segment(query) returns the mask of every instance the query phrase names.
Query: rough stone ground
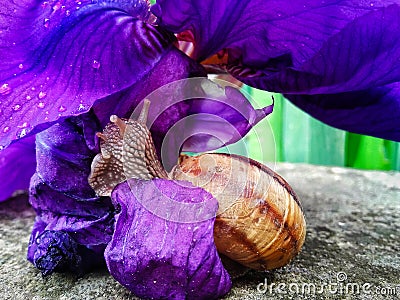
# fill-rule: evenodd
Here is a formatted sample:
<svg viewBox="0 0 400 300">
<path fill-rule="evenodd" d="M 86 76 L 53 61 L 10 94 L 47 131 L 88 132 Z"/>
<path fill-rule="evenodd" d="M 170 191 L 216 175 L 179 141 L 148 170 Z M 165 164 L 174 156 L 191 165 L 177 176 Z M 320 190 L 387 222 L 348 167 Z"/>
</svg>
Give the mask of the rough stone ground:
<svg viewBox="0 0 400 300">
<path fill-rule="evenodd" d="M 400 173 L 364 171 L 348 169 L 289 164 L 278 164 L 276 170 L 291 184 L 302 200 L 308 224 L 307 238 L 303 250 L 290 265 L 273 272 L 257 272 L 251 271 L 235 279 L 232 291 L 227 295 L 226 299 L 400 299 Z M 80 278 L 73 275 L 57 274 L 45 279 L 25 260 L 25 254 L 34 214 L 27 204 L 25 196 L 20 196 L 0 205 L 0 266 L 0 299 L 137 299 L 111 278 L 103 269 Z"/>
</svg>

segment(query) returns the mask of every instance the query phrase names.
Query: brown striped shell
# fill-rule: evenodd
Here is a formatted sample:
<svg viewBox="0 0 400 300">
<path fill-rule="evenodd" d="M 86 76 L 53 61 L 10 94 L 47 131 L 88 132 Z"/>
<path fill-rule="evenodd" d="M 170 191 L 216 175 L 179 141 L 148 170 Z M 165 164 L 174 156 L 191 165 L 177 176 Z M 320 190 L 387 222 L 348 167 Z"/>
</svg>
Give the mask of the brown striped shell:
<svg viewBox="0 0 400 300">
<path fill-rule="evenodd" d="M 186 180 L 209 191 L 219 202 L 219 209 L 214 228 L 214 238 L 218 251 L 235 261 L 243 265 L 254 269 L 267 270 L 280 267 L 288 263 L 300 250 L 305 240 L 306 224 L 301 205 L 295 193 L 285 180 L 267 167 L 253 160 L 236 155 L 218 154 L 204 154 L 196 157 L 183 157 L 179 165 L 175 167 L 171 174 L 173 179 Z"/>
</svg>

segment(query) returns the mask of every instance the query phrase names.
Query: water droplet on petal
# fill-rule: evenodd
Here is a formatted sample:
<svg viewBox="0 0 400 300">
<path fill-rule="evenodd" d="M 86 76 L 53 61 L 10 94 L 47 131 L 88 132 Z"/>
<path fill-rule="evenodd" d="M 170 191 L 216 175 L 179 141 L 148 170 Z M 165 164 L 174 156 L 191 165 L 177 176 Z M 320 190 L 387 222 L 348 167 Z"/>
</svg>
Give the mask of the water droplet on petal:
<svg viewBox="0 0 400 300">
<path fill-rule="evenodd" d="M 37 89 L 34 87 L 32 87 L 31 90 L 34 91 Z"/>
<path fill-rule="evenodd" d="M 22 63 L 20 64 L 19 64 L 18 68 L 21 69 L 25 68 L 24 67 Z"/>
<path fill-rule="evenodd" d="M 23 124 L 16 126 L 19 128 L 26 128 L 30 125 L 26 122 L 23 123 Z"/>
<path fill-rule="evenodd" d="M 21 105 L 17 104 L 11 108 L 15 111 L 18 111 L 22 108 Z"/>
<path fill-rule="evenodd" d="M 28 128 L 24 128 L 20 130 L 16 133 L 17 138 L 21 138 L 27 135 L 27 134 L 30 130 Z"/>
<path fill-rule="evenodd" d="M 80 104 L 78 108 L 79 113 L 80 112 L 86 110 L 87 108 L 87 106 L 81 103 Z"/>
<path fill-rule="evenodd" d="M 45 28 L 49 28 L 50 23 L 50 19 L 46 18 L 44 20 L 44 26 Z"/>
<path fill-rule="evenodd" d="M 374 3 L 370 3 L 370 6 L 373 7 L 374 5 Z"/>
<path fill-rule="evenodd" d="M 10 129 L 9 125 L 8 127 L 7 125 L 5 128 L 4 126 L 3 133 L 7 133 Z"/>
<path fill-rule="evenodd" d="M 58 2 L 52 7 L 53 11 L 55 11 L 59 10 L 62 6 L 61 2 L 60 1 Z"/>
<path fill-rule="evenodd" d="M 145 20 L 146 23 L 151 24 L 153 25 L 157 23 L 158 19 L 157 18 L 154 14 L 150 13 L 150 14 L 147 19 L 148 20 Z"/>
<path fill-rule="evenodd" d="M 41 91 L 38 95 L 38 98 L 41 99 L 45 98 L 47 96 L 46 92 Z"/>
<path fill-rule="evenodd" d="M 95 60 L 93 60 L 92 67 L 96 69 L 99 69 L 101 65 L 99 61 Z"/>
<path fill-rule="evenodd" d="M 65 15 L 68 16 L 71 14 L 70 10 L 66 10 Z"/>
<path fill-rule="evenodd" d="M 62 105 L 61 105 L 58 110 L 59 112 L 63 112 L 66 111 L 66 107 Z"/>
<path fill-rule="evenodd" d="M 7 95 L 11 93 L 12 91 L 11 87 L 6 83 L 4 84 L 0 87 L 0 95 Z"/>
<path fill-rule="evenodd" d="M 45 103 L 43 102 L 39 102 L 37 105 L 37 107 L 43 109 L 45 107 Z"/>
<path fill-rule="evenodd" d="M 27 95 L 26 98 L 26 100 L 29 100 L 27 101 L 31 100 L 31 96 Z"/>
</svg>

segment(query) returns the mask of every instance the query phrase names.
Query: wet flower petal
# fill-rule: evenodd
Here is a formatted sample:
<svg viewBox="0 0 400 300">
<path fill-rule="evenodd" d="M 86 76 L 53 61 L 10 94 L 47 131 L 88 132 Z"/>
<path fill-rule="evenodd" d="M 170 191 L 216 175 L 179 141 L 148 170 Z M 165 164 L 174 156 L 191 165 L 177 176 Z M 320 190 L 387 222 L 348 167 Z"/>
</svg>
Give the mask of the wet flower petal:
<svg viewBox="0 0 400 300">
<path fill-rule="evenodd" d="M 209 193 L 186 182 L 177 182 L 169 180 L 157 179 L 150 181 L 133 180 L 118 185 L 114 190 L 112 196 L 115 205 L 119 207 L 120 213 L 116 215 L 116 227 L 112 240 L 107 247 L 105 254 L 107 265 L 111 274 L 123 285 L 140 297 L 158 299 L 162 298 L 175 299 L 214 299 L 220 297 L 229 291 L 231 284 L 229 276 L 223 267 L 213 241 L 213 231 L 214 219 L 217 208 L 217 202 Z M 191 208 L 204 202 L 203 210 L 197 211 Z M 193 222 L 180 222 L 182 216 L 186 220 L 192 218 Z M 185 204 L 189 210 L 185 210 Z"/>
<path fill-rule="evenodd" d="M 35 174 L 32 178 L 30 190 L 30 202 L 37 214 L 46 225 L 48 229 L 63 231 L 67 232 L 80 244 L 88 246 L 92 246 L 101 244 L 106 245 L 109 241 L 113 231 L 113 219 L 114 215 L 111 203 L 108 197 L 96 198 L 90 198 L 88 199 L 71 196 L 53 189 L 49 186 Z"/>
<path fill-rule="evenodd" d="M 266 70 L 271 77 L 277 72 L 290 68 L 313 74 L 312 67 L 319 68 L 319 64 L 315 65 L 311 64 L 305 70 L 303 66 L 313 59 L 319 59 L 319 63 L 331 65 L 342 59 L 353 63 L 342 67 L 348 68 L 346 75 L 350 76 L 352 72 L 362 71 L 363 64 L 373 65 L 377 57 L 388 67 L 387 53 L 395 54 L 398 49 L 398 42 L 392 37 L 397 35 L 399 23 L 399 10 L 398 1 L 333 1 L 315 1 L 303 0 L 292 3 L 277 1 L 246 0 L 204 1 L 188 0 L 184 1 L 170 0 L 159 0 L 153 10 L 161 20 L 161 25 L 177 33 L 189 30 L 193 33 L 195 46 L 194 59 L 202 60 L 225 48 L 235 50 L 230 53 L 240 58 L 243 64 Z M 318 53 L 325 48 L 325 57 Z M 390 80 L 390 74 L 386 74 L 386 80 Z M 327 50 L 334 50 L 330 54 Z M 331 71 L 328 67 L 325 71 Z"/>
<path fill-rule="evenodd" d="M 176 9 L 177 0 L 162 0 L 152 9 L 160 18 L 163 26 L 176 32 L 192 31 L 195 47 L 192 57 L 202 60 L 224 48 L 229 52 L 227 68 L 231 74 L 247 84 L 261 89 L 293 95 L 288 97 L 292 99 L 303 99 L 297 101 L 300 107 L 306 107 L 309 111 L 314 107 L 311 114 L 321 120 L 344 129 L 391 139 L 398 140 L 396 130 L 398 115 L 396 100 L 389 101 L 384 92 L 374 93 L 373 99 L 357 97 L 357 91 L 364 95 L 364 90 L 384 91 L 386 86 L 400 81 L 400 41 L 397 37 L 400 30 L 400 1 L 394 1 L 298 1 L 289 4 L 282 1 L 213 1 L 180 1 L 180 9 Z M 348 101 L 358 101 L 353 110 L 342 111 L 343 100 L 339 100 L 342 96 Z M 370 102 L 374 102 L 377 110 L 386 116 L 378 121 L 377 114 L 371 109 Z M 327 117 L 335 106 L 340 113 L 333 117 Z M 392 89 L 390 98 L 395 99 L 399 97 Z M 316 105 L 316 99 L 327 102 L 321 105 Z M 293 96 L 298 94 L 318 96 Z M 324 106 L 330 106 L 330 110 L 325 111 Z M 376 99 L 379 94 L 383 99 Z"/>
<path fill-rule="evenodd" d="M 28 259 L 41 271 L 44 276 L 49 275 L 56 271 L 57 272 L 71 271 L 76 274 L 80 275 L 103 262 L 100 255 L 87 248 L 81 246 L 74 241 L 70 236 L 70 235 L 62 231 L 43 230 L 30 244 L 29 247 Z"/>
<path fill-rule="evenodd" d="M 67 193 L 75 197 L 88 198 L 96 197 L 94 192 L 89 185 L 87 179 L 90 173 L 90 168 L 91 162 L 98 151 L 95 147 L 92 151 L 87 143 L 94 140 L 94 131 L 100 131 L 100 127 L 96 121 L 94 115 L 89 115 L 93 118 L 86 120 L 88 115 L 70 118 L 52 126 L 46 130 L 36 135 L 37 167 L 37 172 L 39 176 L 44 182 L 57 191 Z M 84 133 L 84 128 L 92 128 L 87 138 Z"/>
<path fill-rule="evenodd" d="M 196 78 L 174 83 L 164 90 L 157 91 L 148 97 L 152 104 L 149 120 L 156 118 L 151 128 L 156 147 L 162 151 L 158 154 L 165 168 L 169 171 L 174 166 L 181 151 L 202 152 L 216 149 L 236 142 L 244 136 L 261 120 L 273 111 L 273 104 L 261 109 L 254 109 L 247 98 L 237 89 L 231 86 L 221 87 L 222 81 L 213 82 L 205 78 Z M 191 99 L 177 102 L 176 94 L 172 91 L 181 90 L 181 99 Z M 156 99 L 161 98 L 165 100 L 160 103 Z"/>
<path fill-rule="evenodd" d="M 171 48 L 161 57 L 159 62 L 149 72 L 143 79 L 135 83 L 127 89 L 100 100 L 94 104 L 93 109 L 103 128 L 108 124 L 110 115 L 115 114 L 122 118 L 130 118 L 139 103 L 146 97 L 158 89 L 173 82 L 193 77 L 206 77 L 207 74 L 201 65 L 191 59 L 175 48 Z M 158 97 L 152 101 L 150 113 L 154 113 L 156 105 L 161 106 L 157 111 L 161 111 L 172 104 L 175 99 L 163 93 L 162 97 Z M 167 128 L 171 126 L 175 123 L 177 119 L 181 118 L 186 114 L 187 108 L 179 116 L 171 115 L 172 120 L 160 116 L 160 123 L 166 123 L 171 124 Z M 160 130 L 165 133 L 165 129 Z M 177 94 L 172 95 L 176 98 Z"/>
<path fill-rule="evenodd" d="M 0 116 L 0 145 L 6 146 L 13 140 L 29 134 L 40 124 L 53 122 L 61 117 L 80 114 L 89 110 L 94 101 L 124 89 L 141 80 L 157 63 L 171 45 L 175 37 L 137 19 L 137 15 L 143 14 L 143 1 L 94 1 L 83 1 L 81 5 L 71 0 L 65 1 L 64 8 L 56 9 L 48 2 L 29 1 L 15 3 L 10 0 L 6 0 L 0 9 L 0 48 L 2 59 L 0 63 L 0 94 L 2 105 L 2 112 Z M 22 132 L 17 126 L 24 123 L 29 124 Z M 3 130 L 8 126 L 9 130 Z"/>
<path fill-rule="evenodd" d="M 381 86 L 395 82 L 400 81 L 400 62 L 398 58 L 400 54 L 400 40 L 396 38 L 400 29 L 400 5 L 392 5 L 385 8 L 376 9 L 374 4 L 374 10 L 356 18 L 327 39 L 318 48 L 314 48 L 312 53 L 296 62 L 294 54 L 289 55 L 291 62 L 277 68 L 270 68 L 266 67 L 250 76 L 238 73 L 236 77 L 248 84 L 262 89 L 286 93 L 300 94 L 329 94 L 356 91 Z M 296 44 L 299 49 L 311 47 L 307 44 Z M 311 40 L 318 39 L 315 35 Z"/>
<path fill-rule="evenodd" d="M 51 127 L 37 135 L 37 171 L 32 178 L 30 186 L 30 202 L 38 216 L 36 223 L 32 232 L 28 253 L 28 259 L 36 265 L 45 273 L 61 270 L 58 265 L 70 264 L 83 272 L 87 267 L 104 262 L 102 255 L 106 245 L 110 241 L 114 227 L 114 209 L 109 197 L 95 197 L 95 193 L 90 187 L 87 181 L 90 171 L 90 164 L 98 149 L 94 140 L 94 132 L 99 126 L 94 114 L 88 113 L 77 117 L 71 117 Z M 37 239 L 40 234 L 46 231 L 51 231 L 51 239 Z M 50 249 L 60 247 L 58 251 Z M 77 259 L 72 262 L 68 262 L 72 259 Z M 38 262 L 39 257 L 43 263 Z M 78 259 L 76 255 L 83 259 Z"/>
<path fill-rule="evenodd" d="M 237 141 L 247 134 L 249 130 L 272 111 L 273 104 L 261 109 L 254 109 L 246 97 L 233 86 L 221 87 L 228 82 L 220 80 L 214 82 L 204 77 L 184 78 L 199 74 L 204 75 L 202 68 L 176 50 L 165 56 L 151 73 L 151 76 L 138 86 L 136 84 L 122 93 L 115 94 L 107 99 L 100 101 L 94 105 L 94 111 L 99 118 L 104 127 L 109 121 L 109 110 L 121 117 L 137 117 L 140 109 L 136 109 L 132 112 L 139 102 L 146 97 L 150 100 L 151 104 L 147 123 L 150 127 L 158 155 L 162 160 L 164 166 L 168 171 L 175 164 L 181 150 L 187 151 L 198 152 L 213 150 Z M 164 78 L 158 74 L 169 74 L 167 69 L 175 65 L 179 67 L 175 73 Z M 113 109 L 111 103 L 117 103 Z"/>
<path fill-rule="evenodd" d="M 303 110 L 318 119 L 332 126 L 358 133 L 376 136 L 400 142 L 400 83 L 396 83 L 391 85 L 355 92 L 329 95 L 286 95 L 286 97 Z"/>
<path fill-rule="evenodd" d="M 1 184 L 0 193 L 0 201 L 6 200 L 17 190 L 28 190 L 30 178 L 35 171 L 36 164 L 35 147 L 35 140 L 33 136 L 15 143 L 6 149 L 0 152 L 0 180 Z"/>
</svg>

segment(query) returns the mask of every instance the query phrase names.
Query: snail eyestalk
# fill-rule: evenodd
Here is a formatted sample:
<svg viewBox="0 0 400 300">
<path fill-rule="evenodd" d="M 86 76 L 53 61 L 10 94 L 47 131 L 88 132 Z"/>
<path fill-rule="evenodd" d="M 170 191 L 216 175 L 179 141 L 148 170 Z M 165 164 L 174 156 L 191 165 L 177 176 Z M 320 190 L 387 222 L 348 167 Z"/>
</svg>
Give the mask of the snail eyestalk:
<svg viewBox="0 0 400 300">
<path fill-rule="evenodd" d="M 97 131 L 96 136 L 105 141 L 107 141 L 107 136 L 100 132 L 98 132 Z"/>
<path fill-rule="evenodd" d="M 143 105 L 143 107 L 137 120 L 137 122 L 141 123 L 142 124 L 146 125 L 148 114 L 151 101 L 147 99 L 145 99 Z"/>
<path fill-rule="evenodd" d="M 115 115 L 111 115 L 110 117 L 110 121 L 118 126 L 118 129 L 119 127 L 121 137 L 123 137 L 124 134 L 126 129 L 126 123 L 117 116 Z"/>
</svg>

